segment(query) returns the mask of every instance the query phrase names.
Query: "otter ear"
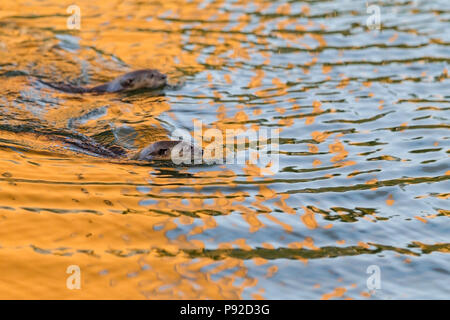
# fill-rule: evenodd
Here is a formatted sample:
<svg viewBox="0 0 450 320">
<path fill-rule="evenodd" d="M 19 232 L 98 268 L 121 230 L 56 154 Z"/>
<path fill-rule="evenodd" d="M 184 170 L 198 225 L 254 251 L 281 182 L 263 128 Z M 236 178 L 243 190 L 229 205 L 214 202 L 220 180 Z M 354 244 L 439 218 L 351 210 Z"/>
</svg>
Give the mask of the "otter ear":
<svg viewBox="0 0 450 320">
<path fill-rule="evenodd" d="M 121 84 L 122 87 L 130 87 L 133 83 L 133 78 L 129 78 L 122 80 L 120 84 Z"/>
</svg>

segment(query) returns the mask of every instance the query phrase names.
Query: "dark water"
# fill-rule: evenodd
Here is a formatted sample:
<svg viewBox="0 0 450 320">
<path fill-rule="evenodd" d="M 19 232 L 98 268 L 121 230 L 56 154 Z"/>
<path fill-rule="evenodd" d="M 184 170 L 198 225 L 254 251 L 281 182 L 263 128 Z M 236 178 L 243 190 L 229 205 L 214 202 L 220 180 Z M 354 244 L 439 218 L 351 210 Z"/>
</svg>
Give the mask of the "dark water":
<svg viewBox="0 0 450 320">
<path fill-rule="evenodd" d="M 66 9 L 72 2 L 40 1 L 7 1 L 0 3 L 0 199 L 0 298 L 172 298 L 317 299 L 322 298 L 389 299 L 449 298 L 449 151 L 450 82 L 448 77 L 450 8 L 448 1 L 388 1 L 367 3 L 380 6 L 380 29 L 368 30 L 366 1 L 113 1 L 103 4 L 77 0 L 81 13 L 80 30 L 68 30 Z M 194 120 L 201 120 L 205 128 L 279 130 L 279 172 L 266 176 L 249 163 L 186 167 L 158 167 L 105 158 L 64 144 L 55 136 L 91 137 L 103 145 L 118 143 L 131 153 L 154 141 L 171 138 L 176 128 L 194 132 Z M 61 93 L 37 83 L 38 78 L 87 86 L 107 81 L 127 71 L 154 67 L 168 74 L 172 84 L 183 84 L 163 92 L 140 92 L 135 94 L 79 95 Z M 66 289 L 67 266 L 79 265 L 82 276 L 81 290 Z M 380 286 L 370 287 L 372 273 L 376 268 Z"/>
</svg>

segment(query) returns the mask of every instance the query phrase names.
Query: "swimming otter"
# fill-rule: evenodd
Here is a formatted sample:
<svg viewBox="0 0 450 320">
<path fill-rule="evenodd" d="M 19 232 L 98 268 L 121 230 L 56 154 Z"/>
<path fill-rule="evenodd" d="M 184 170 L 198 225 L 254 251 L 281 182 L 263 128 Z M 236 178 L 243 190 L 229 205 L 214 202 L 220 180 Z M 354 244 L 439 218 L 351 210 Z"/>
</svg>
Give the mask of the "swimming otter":
<svg viewBox="0 0 450 320">
<path fill-rule="evenodd" d="M 109 93 L 125 91 L 130 91 L 140 89 L 155 89 L 160 88 L 167 84 L 167 76 L 155 69 L 141 69 L 143 70 L 138 70 L 124 74 L 107 83 L 90 88 L 81 87 L 70 85 L 71 84 L 59 83 L 55 84 L 40 80 L 39 81 L 48 86 L 61 91 L 71 93 Z"/>
<path fill-rule="evenodd" d="M 56 139 L 61 140 L 82 150 L 88 153 L 116 159 L 124 159 L 151 162 L 154 161 L 170 161 L 175 164 L 179 164 L 183 163 L 188 164 L 193 164 L 196 159 L 201 160 L 202 158 L 203 152 L 201 148 L 184 141 L 162 140 L 153 143 L 135 153 L 130 154 L 123 148 L 117 145 L 107 147 L 102 145 L 90 137 L 85 136 L 81 136 L 74 138 L 66 136 L 57 136 Z"/>
</svg>

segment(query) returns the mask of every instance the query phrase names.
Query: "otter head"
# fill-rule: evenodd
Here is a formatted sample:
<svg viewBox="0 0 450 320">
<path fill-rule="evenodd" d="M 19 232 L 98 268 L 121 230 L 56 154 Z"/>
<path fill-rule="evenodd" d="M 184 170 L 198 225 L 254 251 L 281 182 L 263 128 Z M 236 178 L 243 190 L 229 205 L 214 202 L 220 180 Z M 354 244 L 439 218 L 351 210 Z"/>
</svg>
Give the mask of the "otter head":
<svg viewBox="0 0 450 320">
<path fill-rule="evenodd" d="M 157 70 L 151 69 L 144 69 L 131 72 L 124 75 L 119 78 L 119 82 L 122 89 L 128 91 L 140 89 L 144 88 L 151 89 L 156 89 L 164 86 L 167 82 L 167 75 L 163 74 Z"/>
<path fill-rule="evenodd" d="M 159 160 L 166 161 L 172 161 L 176 163 L 187 163 L 193 163 L 193 160 L 198 158 L 201 159 L 203 153 L 200 148 L 186 142 L 182 141 L 163 140 L 154 143 L 144 148 L 133 157 L 134 160 L 149 161 Z"/>
</svg>

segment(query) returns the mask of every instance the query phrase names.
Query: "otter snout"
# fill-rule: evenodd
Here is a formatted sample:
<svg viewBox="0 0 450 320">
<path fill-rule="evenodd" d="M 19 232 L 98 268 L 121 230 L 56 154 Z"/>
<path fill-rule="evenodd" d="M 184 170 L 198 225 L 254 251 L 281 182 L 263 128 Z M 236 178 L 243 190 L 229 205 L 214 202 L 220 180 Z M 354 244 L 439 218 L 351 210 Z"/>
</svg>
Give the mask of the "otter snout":
<svg viewBox="0 0 450 320">
<path fill-rule="evenodd" d="M 154 72 L 151 72 L 148 76 L 148 80 L 150 83 L 149 87 L 158 88 L 156 87 L 161 87 L 167 84 L 167 75 L 164 74 L 156 70 L 151 70 Z"/>
<path fill-rule="evenodd" d="M 163 85 L 166 85 L 167 83 L 167 75 L 162 73 L 160 73 L 159 76 L 159 78 Z"/>
<path fill-rule="evenodd" d="M 167 85 L 167 76 L 166 75 L 162 75 L 161 78 L 161 82 L 162 80 L 163 85 Z"/>
</svg>

